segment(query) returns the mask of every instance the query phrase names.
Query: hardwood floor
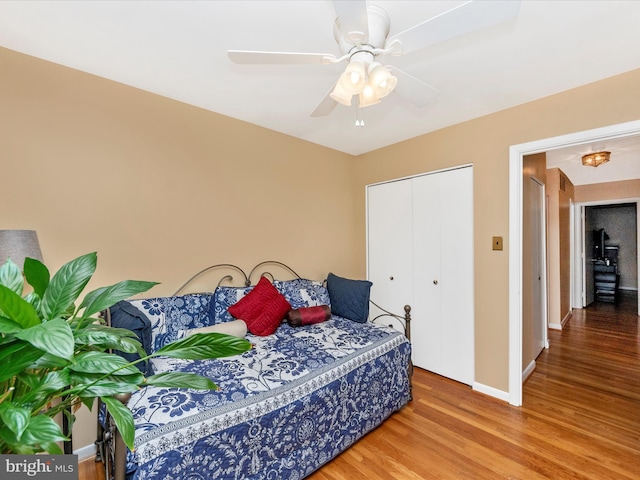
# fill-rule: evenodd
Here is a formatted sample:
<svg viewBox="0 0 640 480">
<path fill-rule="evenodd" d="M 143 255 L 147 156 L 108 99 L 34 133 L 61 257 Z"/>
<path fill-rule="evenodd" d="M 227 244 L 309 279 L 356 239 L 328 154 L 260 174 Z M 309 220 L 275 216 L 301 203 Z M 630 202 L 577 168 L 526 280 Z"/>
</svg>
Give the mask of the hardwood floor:
<svg viewBox="0 0 640 480">
<path fill-rule="evenodd" d="M 345 452 L 308 478 L 312 480 L 439 479 L 472 480 L 499 479 L 640 479 L 640 336 L 635 295 L 625 295 L 620 304 L 598 304 L 583 310 L 575 310 L 574 315 L 562 331 L 550 330 L 550 349 L 544 351 L 537 360 L 537 367 L 525 384 L 523 406 L 519 408 L 473 391 L 469 387 L 419 369 L 414 374 L 414 401 Z M 80 480 L 103 480 L 91 460 L 84 472 L 81 465 Z"/>
</svg>

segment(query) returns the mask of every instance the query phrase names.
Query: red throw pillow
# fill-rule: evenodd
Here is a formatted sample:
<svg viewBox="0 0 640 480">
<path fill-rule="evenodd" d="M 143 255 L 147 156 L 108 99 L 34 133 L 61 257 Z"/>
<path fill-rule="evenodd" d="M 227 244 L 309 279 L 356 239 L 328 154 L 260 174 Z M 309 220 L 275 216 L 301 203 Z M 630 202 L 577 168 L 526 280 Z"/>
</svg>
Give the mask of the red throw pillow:
<svg viewBox="0 0 640 480">
<path fill-rule="evenodd" d="M 291 308 L 291 306 L 284 296 L 276 289 L 266 277 L 261 277 L 256 286 L 238 302 L 228 308 L 229 313 L 235 318 L 243 320 L 247 325 L 247 329 L 253 334 L 261 336 L 269 335 L 275 332 L 287 313 Z"/>
<path fill-rule="evenodd" d="M 329 305 L 322 305 L 318 306 L 304 307 L 297 309 L 293 309 L 288 312 L 286 316 L 289 325 L 295 327 L 314 324 L 323 322 L 327 320 L 331 317 L 331 311 Z"/>
</svg>

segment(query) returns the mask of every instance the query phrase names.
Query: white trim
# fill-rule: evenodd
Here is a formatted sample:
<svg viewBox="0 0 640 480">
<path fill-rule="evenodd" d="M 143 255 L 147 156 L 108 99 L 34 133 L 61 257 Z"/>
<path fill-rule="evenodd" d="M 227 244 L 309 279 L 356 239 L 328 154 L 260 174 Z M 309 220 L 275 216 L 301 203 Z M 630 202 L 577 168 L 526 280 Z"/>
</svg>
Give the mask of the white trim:
<svg viewBox="0 0 640 480">
<path fill-rule="evenodd" d="M 506 402 L 509 400 L 509 393 L 477 382 L 472 383 L 472 390 L 479 392 Z"/>
<path fill-rule="evenodd" d="M 524 381 L 529 378 L 529 377 L 534 371 L 536 367 L 536 361 L 532 360 L 529 364 L 523 371 L 523 381 Z"/>
<path fill-rule="evenodd" d="M 90 458 L 96 455 L 96 448 L 95 444 L 91 444 L 80 448 L 73 451 L 73 455 L 74 454 L 78 455 L 78 460 L 79 462 Z"/>
<path fill-rule="evenodd" d="M 635 203 L 636 207 L 636 221 L 637 233 L 636 231 L 637 241 L 636 249 L 637 255 L 637 279 L 640 279 L 640 252 L 640 226 L 640 197 L 627 197 L 608 200 L 603 200 L 582 202 L 574 204 L 576 210 L 584 211 L 585 207 L 591 206 L 608 205 Z M 573 225 L 573 228 L 580 228 L 583 235 L 585 226 L 584 221 L 579 225 Z M 620 290 L 626 290 L 637 291 L 639 288 L 627 287 L 619 287 Z M 638 315 L 640 315 L 640 296 L 638 299 Z M 585 283 L 584 272 L 582 272 L 582 283 Z"/>
<path fill-rule="evenodd" d="M 522 198 L 523 156 L 591 142 L 605 141 L 614 138 L 619 138 L 640 134 L 640 120 L 629 122 L 515 145 L 509 147 L 509 283 L 509 389 L 508 400 L 511 405 L 522 406 L 522 296 Z"/>
<path fill-rule="evenodd" d="M 570 309 L 568 313 L 563 318 L 559 324 L 555 323 L 553 323 L 549 324 L 549 328 L 558 330 L 562 330 L 564 326 L 568 321 L 571 318 L 573 309 Z"/>
<path fill-rule="evenodd" d="M 473 167 L 473 163 L 468 163 L 456 166 L 439 169 L 406 176 L 388 180 L 385 180 L 365 185 L 365 189 L 366 188 L 373 186 L 395 182 L 400 181 L 411 179 L 418 177 L 440 173 L 469 167 Z"/>
</svg>

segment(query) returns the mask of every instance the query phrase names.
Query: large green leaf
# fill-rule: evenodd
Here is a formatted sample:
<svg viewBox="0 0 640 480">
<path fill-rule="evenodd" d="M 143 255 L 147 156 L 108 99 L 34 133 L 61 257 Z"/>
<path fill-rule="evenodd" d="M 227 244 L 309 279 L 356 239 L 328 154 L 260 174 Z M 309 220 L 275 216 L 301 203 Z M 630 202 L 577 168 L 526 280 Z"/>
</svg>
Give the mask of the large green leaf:
<svg viewBox="0 0 640 480">
<path fill-rule="evenodd" d="M 18 379 L 30 386 L 29 391 L 19 399 L 21 405 L 37 404 L 41 404 L 47 400 L 50 400 L 51 393 L 60 392 L 68 387 L 70 383 L 68 370 L 56 370 L 46 373 L 43 378 L 37 374 L 21 374 Z"/>
<path fill-rule="evenodd" d="M 46 266 L 41 262 L 35 259 L 29 258 L 25 258 L 24 267 L 24 275 L 28 284 L 32 286 L 35 293 L 41 298 L 44 294 L 50 282 L 50 273 Z"/>
<path fill-rule="evenodd" d="M 127 375 L 141 373 L 136 367 L 119 355 L 96 351 L 89 351 L 77 355 L 73 363 L 69 365 L 69 369 L 76 372 L 93 373 L 120 375 Z"/>
<path fill-rule="evenodd" d="M 101 399 L 106 405 L 126 445 L 133 451 L 134 447 L 135 433 L 133 417 L 131 412 L 125 405 L 115 398 L 107 396 L 102 396 Z"/>
<path fill-rule="evenodd" d="M 68 440 L 62 433 L 61 429 L 58 424 L 45 414 L 42 413 L 35 416 L 30 417 L 29 421 L 20 438 L 18 439 L 15 433 L 6 425 L 0 428 L 0 439 L 10 446 L 9 452 L 14 453 L 28 454 L 43 451 L 47 451 L 54 454 L 59 454 L 63 452 L 55 442 Z"/>
<path fill-rule="evenodd" d="M 44 351 L 59 357 L 70 360 L 73 356 L 74 352 L 74 337 L 70 327 L 63 319 L 57 318 L 24 330 L 16 334 L 16 337 L 28 342 L 34 346 Z"/>
<path fill-rule="evenodd" d="M 29 368 L 36 369 L 56 369 L 66 367 L 71 361 L 49 353 L 45 353 L 32 364 Z"/>
<path fill-rule="evenodd" d="M 126 280 L 110 286 L 98 289 L 87 294 L 79 308 L 85 308 L 83 316 L 91 316 L 111 306 L 120 301 L 128 298 L 139 293 L 145 292 L 158 283 L 156 282 Z"/>
<path fill-rule="evenodd" d="M 0 285 L 3 285 L 20 296 L 22 295 L 24 280 L 19 267 L 9 258 L 4 265 L 0 268 Z"/>
<path fill-rule="evenodd" d="M 204 334 L 196 334 L 171 343 L 156 351 L 152 356 L 167 356 L 175 358 L 190 359 L 201 359 L 225 357 L 239 354 L 251 349 L 251 344 L 247 340 L 224 334 L 218 333 L 208 333 Z"/>
<path fill-rule="evenodd" d="M 51 442 L 64 441 L 69 439 L 64 436 L 58 424 L 48 416 L 44 414 L 38 414 L 38 415 L 31 417 L 29 422 L 22 435 L 21 440 L 22 441 L 27 444 L 41 444 Z"/>
<path fill-rule="evenodd" d="M 137 377 L 141 380 L 136 383 L 123 382 L 109 379 L 102 380 L 98 383 L 90 385 L 84 385 L 75 387 L 69 391 L 72 393 L 78 395 L 85 404 L 87 399 L 89 399 L 104 396 L 109 396 L 121 394 L 131 393 L 139 389 L 138 384 L 144 380 L 144 376 L 140 373 Z"/>
<path fill-rule="evenodd" d="M 17 440 L 20 441 L 21 437 L 29 422 L 31 412 L 29 409 L 17 406 L 8 401 L 3 401 L 0 405 L 0 418 L 7 427 L 14 433 Z"/>
<path fill-rule="evenodd" d="M 4 344 L 0 350 L 0 383 L 11 378 L 30 366 L 45 354 L 43 351 L 26 342 L 18 340 L 10 344 Z"/>
<path fill-rule="evenodd" d="M 205 377 L 193 373 L 177 372 L 166 372 L 158 374 L 146 378 L 145 385 L 158 387 L 179 388 L 190 388 L 200 390 L 217 390 L 218 388 L 216 384 L 211 380 Z"/>
<path fill-rule="evenodd" d="M 4 285 L 0 285 L 0 309 L 4 315 L 17 323 L 24 328 L 32 327 L 41 323 L 41 320 L 35 308 L 12 290 Z"/>
<path fill-rule="evenodd" d="M 109 327 L 92 323 L 75 335 L 75 341 L 76 345 L 91 345 L 98 348 L 106 350 L 111 349 L 119 350 L 126 353 L 137 353 L 141 356 L 147 355 L 139 341 L 137 336 L 131 331 L 126 329 Z"/>
<path fill-rule="evenodd" d="M 37 312 L 41 315 L 41 307 L 42 301 L 40 296 L 34 292 L 30 292 L 29 294 L 24 297 L 23 297 L 28 303 L 32 305 Z"/>
<path fill-rule="evenodd" d="M 93 275 L 95 271 L 97 260 L 97 256 L 95 252 L 84 255 L 73 260 L 62 266 L 58 272 L 54 275 L 42 297 L 42 308 L 46 319 L 51 319 L 63 315 L 71 307 Z"/>
<path fill-rule="evenodd" d="M 0 333 L 7 334 L 16 333 L 22 330 L 24 328 L 20 324 L 6 317 L 0 316 Z"/>
</svg>

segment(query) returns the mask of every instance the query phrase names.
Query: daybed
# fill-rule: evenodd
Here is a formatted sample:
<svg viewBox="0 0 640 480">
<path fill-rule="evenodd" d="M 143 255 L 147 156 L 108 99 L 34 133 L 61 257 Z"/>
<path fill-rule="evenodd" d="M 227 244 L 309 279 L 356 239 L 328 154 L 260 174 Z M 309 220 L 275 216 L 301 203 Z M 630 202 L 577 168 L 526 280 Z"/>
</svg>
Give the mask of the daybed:
<svg viewBox="0 0 640 480">
<path fill-rule="evenodd" d="M 134 414 L 136 429 L 135 452 L 128 452 L 102 404 L 99 417 L 98 458 L 104 460 L 107 479 L 253 479 L 301 479 L 335 457 L 410 401 L 410 344 L 407 338 L 411 310 L 407 305 L 403 317 L 384 311 L 375 320 L 386 317 L 400 326 L 399 330 L 368 320 L 370 282 L 349 280 L 330 274 L 326 284 L 303 279 L 281 262 L 262 262 L 247 275 L 238 267 L 226 264 L 209 267 L 190 279 L 189 283 L 206 272 L 221 269 L 227 272 L 212 293 L 181 294 L 185 286 L 169 297 L 130 300 L 118 306 L 127 310 L 122 318 L 132 320 L 145 348 L 156 349 L 196 329 L 216 324 L 238 323 L 229 311 L 254 289 L 274 287 L 286 300 L 288 320 L 279 319 L 274 332 L 266 335 L 246 333 L 254 348 L 244 354 L 226 358 L 192 361 L 161 357 L 152 359 L 150 367 L 156 373 L 167 370 L 193 372 L 210 377 L 220 386 L 219 392 L 149 387 L 133 393 L 127 404 Z M 317 323 L 300 326 L 300 313 L 317 312 L 320 305 L 331 306 L 333 313 L 328 320 L 313 318 Z M 278 280 L 266 269 L 275 267 L 290 272 L 291 280 Z M 241 276 L 241 287 L 229 286 L 235 276 Z M 259 275 L 260 280 L 252 287 L 252 281 Z"/>
</svg>

